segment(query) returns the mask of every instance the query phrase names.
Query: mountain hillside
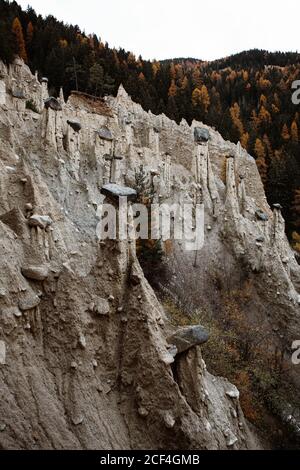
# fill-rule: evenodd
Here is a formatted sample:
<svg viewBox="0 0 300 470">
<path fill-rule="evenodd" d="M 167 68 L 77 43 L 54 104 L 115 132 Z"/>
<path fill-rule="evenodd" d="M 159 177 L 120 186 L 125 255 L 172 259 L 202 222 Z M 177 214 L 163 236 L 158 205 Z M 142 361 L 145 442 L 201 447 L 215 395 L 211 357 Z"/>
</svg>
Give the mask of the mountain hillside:
<svg viewBox="0 0 300 470">
<path fill-rule="evenodd" d="M 292 344 L 300 335 L 300 270 L 285 235 L 285 225 L 279 205 L 269 207 L 254 159 L 240 146 L 224 140 L 218 132 L 196 121 L 190 126 L 183 119 L 179 125 L 165 116 L 145 112 L 120 86 L 116 97 L 96 98 L 77 92 L 71 94 L 66 102 L 61 91 L 58 99 L 49 96 L 47 77 L 40 81 L 18 57 L 9 67 L 0 62 L 0 334 L 0 449 L 251 449 L 295 446 L 299 440 L 300 410 L 300 386 L 298 369 L 292 362 Z M 128 193 L 146 203 L 177 203 L 178 207 L 204 205 L 204 248 L 187 250 L 187 241 L 171 237 L 149 246 L 123 238 L 99 240 L 98 229 L 102 204 L 108 202 L 118 210 L 118 194 Z M 135 231 L 133 213 L 128 211 L 128 231 Z M 147 281 L 142 269 L 151 252 Z M 195 237 L 201 237 L 202 229 L 192 221 Z"/>
<path fill-rule="evenodd" d="M 262 178 L 269 203 L 281 203 L 287 224 L 287 232 L 295 248 L 300 250 L 300 179 L 299 108 L 291 102 L 291 86 L 293 81 L 300 78 L 300 56 L 296 53 L 272 53 L 256 50 L 243 52 L 230 57 L 210 62 L 182 58 L 157 62 L 144 60 L 123 49 L 113 49 L 94 34 L 87 35 L 81 31 L 78 26 L 66 25 L 50 16 L 44 19 L 30 8 L 24 12 L 17 3 L 0 0 L 0 58 L 6 63 L 11 63 L 16 53 L 23 58 L 33 73 L 37 70 L 40 78 L 45 75 L 49 79 L 50 93 L 57 97 L 61 85 L 67 98 L 72 89 L 98 96 L 116 93 L 121 83 L 136 102 L 140 103 L 146 111 L 150 110 L 155 114 L 164 113 L 178 123 L 183 117 L 189 123 L 196 119 L 216 128 L 225 138 L 235 142 L 240 141 L 243 147 L 256 158 L 258 168 Z"/>
</svg>

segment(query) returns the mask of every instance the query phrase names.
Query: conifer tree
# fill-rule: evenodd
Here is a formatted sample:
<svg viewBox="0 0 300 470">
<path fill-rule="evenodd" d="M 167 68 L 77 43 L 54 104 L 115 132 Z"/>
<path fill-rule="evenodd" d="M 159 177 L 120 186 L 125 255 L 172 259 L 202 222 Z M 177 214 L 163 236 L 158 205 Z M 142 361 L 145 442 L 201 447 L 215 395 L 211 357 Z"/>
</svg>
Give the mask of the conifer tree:
<svg viewBox="0 0 300 470">
<path fill-rule="evenodd" d="M 200 99 L 201 94 L 200 89 L 196 87 L 193 91 L 192 94 L 192 103 L 194 107 L 198 106 L 200 103 L 200 101 L 201 97 Z"/>
<path fill-rule="evenodd" d="M 199 69 L 197 68 L 196 67 L 192 74 L 192 83 L 195 87 L 196 88 L 200 89 L 202 85 L 201 75 Z"/>
<path fill-rule="evenodd" d="M 208 108 L 210 104 L 210 99 L 208 91 L 206 86 L 202 85 L 201 89 L 200 89 L 196 87 L 193 92 L 192 95 L 192 103 L 194 107 L 199 107 L 202 113 L 202 114 L 206 114 L 208 110 Z"/>
<path fill-rule="evenodd" d="M 27 26 L 26 35 L 26 40 L 27 44 L 31 44 L 33 37 L 34 29 L 31 21 L 30 21 Z"/>
<path fill-rule="evenodd" d="M 247 150 L 248 150 L 248 146 L 249 140 L 250 137 L 248 132 L 245 132 L 241 137 L 240 141 L 243 148 Z"/>
<path fill-rule="evenodd" d="M 262 105 L 259 112 L 258 117 L 258 125 L 261 127 L 266 126 L 271 123 L 271 116 L 269 112 L 265 107 L 266 106 Z"/>
<path fill-rule="evenodd" d="M 168 95 L 169 97 L 173 97 L 176 96 L 177 92 L 177 87 L 175 83 L 175 81 L 173 78 L 171 84 L 169 88 Z"/>
<path fill-rule="evenodd" d="M 207 113 L 210 103 L 210 97 L 206 86 L 204 85 L 202 85 L 200 92 L 200 97 L 201 105 L 203 106 L 205 114 L 206 113 Z"/>
<path fill-rule="evenodd" d="M 17 16 L 13 21 L 12 27 L 12 31 L 14 34 L 16 39 L 18 55 L 26 62 L 27 62 L 27 56 L 24 38 L 23 34 L 23 30 L 19 19 Z"/>
<path fill-rule="evenodd" d="M 242 122 L 240 118 L 240 108 L 238 104 L 239 103 L 234 103 L 234 104 L 230 109 L 230 113 L 232 121 L 232 123 L 234 127 L 238 132 L 238 136 L 237 136 L 236 140 L 240 140 L 244 133 L 244 127 Z"/>
<path fill-rule="evenodd" d="M 273 157 L 273 150 L 269 139 L 267 135 L 268 134 L 264 134 L 263 139 L 263 143 L 266 150 L 266 161 L 269 162 Z"/>
<path fill-rule="evenodd" d="M 89 81 L 91 88 L 92 93 L 96 95 L 102 92 L 104 84 L 104 72 L 103 67 L 98 63 L 96 63 L 90 68 L 89 73 Z"/>
<path fill-rule="evenodd" d="M 282 130 L 281 135 L 283 140 L 286 141 L 290 140 L 290 135 L 287 124 L 284 124 Z"/>
<path fill-rule="evenodd" d="M 176 76 L 176 71 L 173 61 L 170 66 L 170 76 L 172 80 L 175 80 Z"/>
<path fill-rule="evenodd" d="M 293 142 L 298 143 L 298 127 L 296 121 L 294 120 L 291 125 L 291 138 Z"/>
<path fill-rule="evenodd" d="M 174 120 L 178 122 L 179 118 L 177 105 L 174 97 L 173 96 L 169 96 L 168 100 L 167 109 L 167 114 L 169 118 Z"/>
</svg>

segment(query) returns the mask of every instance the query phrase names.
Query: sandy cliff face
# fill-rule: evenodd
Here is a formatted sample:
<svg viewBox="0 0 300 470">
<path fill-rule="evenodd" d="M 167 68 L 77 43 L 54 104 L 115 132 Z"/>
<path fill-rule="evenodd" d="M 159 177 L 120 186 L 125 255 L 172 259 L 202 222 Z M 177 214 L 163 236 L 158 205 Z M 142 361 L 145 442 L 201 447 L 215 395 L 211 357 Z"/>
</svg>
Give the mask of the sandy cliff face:
<svg viewBox="0 0 300 470">
<path fill-rule="evenodd" d="M 174 242 L 173 253 L 165 262 L 170 275 L 162 288 L 179 298 L 189 300 L 191 310 L 201 303 L 218 305 L 211 277 L 217 271 L 224 278 L 224 252 L 232 283 L 245 268 L 255 280 L 255 310 L 269 326 L 275 345 L 282 344 L 288 356 L 291 343 L 299 332 L 299 269 L 284 234 L 284 223 L 278 207 L 272 212 L 268 206 L 254 160 L 239 147 L 224 141 L 218 133 L 209 128 L 210 139 L 207 143 L 195 142 L 194 129 L 202 125 L 195 123 L 190 127 L 184 122 L 179 126 L 165 117 L 144 112 L 139 105 L 133 103 L 121 87 L 117 98 L 107 98 L 104 103 L 74 93 L 65 104 L 62 94 L 58 101 L 47 101 L 47 81 L 40 83 L 22 62 L 18 61 L 8 69 L 1 64 L 0 129 L 0 389 L 0 448 L 103 448 L 107 449 L 170 448 L 184 449 L 256 448 L 260 445 L 246 423 L 239 402 L 239 391 L 225 379 L 213 377 L 206 369 L 199 347 L 193 346 L 183 353 L 175 355 L 167 339 L 174 331 L 152 289 L 146 280 L 136 257 L 134 242 L 114 240 L 99 243 L 96 232 L 98 222 L 97 209 L 104 199 L 100 189 L 109 182 L 133 187 L 135 170 L 143 164 L 156 201 L 187 203 L 203 200 L 205 207 L 205 246 L 198 252 L 185 252 L 182 242 Z M 31 99 L 38 113 L 25 108 L 25 101 Z M 291 374 L 297 388 L 297 377 Z"/>
</svg>

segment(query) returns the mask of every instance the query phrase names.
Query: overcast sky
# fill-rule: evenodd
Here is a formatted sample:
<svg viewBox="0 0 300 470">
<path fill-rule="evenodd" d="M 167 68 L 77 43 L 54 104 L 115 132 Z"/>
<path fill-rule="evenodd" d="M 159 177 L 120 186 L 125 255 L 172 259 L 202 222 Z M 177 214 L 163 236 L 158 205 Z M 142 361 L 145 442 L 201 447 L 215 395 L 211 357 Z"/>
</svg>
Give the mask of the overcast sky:
<svg viewBox="0 0 300 470">
<path fill-rule="evenodd" d="M 300 7 L 300 0 L 274 0 L 270 1 L 258 0 L 239 1 L 234 0 L 87 0 L 18 0 L 19 5 L 25 7 L 29 4 L 39 13 L 43 15 L 51 14 L 70 24 L 77 24 L 87 33 L 95 33 L 112 46 L 125 48 L 146 59 L 159 59 L 179 57 L 192 57 L 208 60 L 219 58 L 244 50 L 254 48 L 287 51 L 299 51 Z"/>
</svg>

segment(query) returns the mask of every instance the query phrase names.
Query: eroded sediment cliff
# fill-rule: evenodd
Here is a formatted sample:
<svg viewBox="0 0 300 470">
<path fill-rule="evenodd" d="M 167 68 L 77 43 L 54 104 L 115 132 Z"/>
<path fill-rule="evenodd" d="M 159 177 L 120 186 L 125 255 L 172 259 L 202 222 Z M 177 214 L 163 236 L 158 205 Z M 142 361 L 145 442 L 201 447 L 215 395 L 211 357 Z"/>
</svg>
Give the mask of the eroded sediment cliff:
<svg viewBox="0 0 300 470">
<path fill-rule="evenodd" d="M 283 343 L 288 354 L 291 343 L 299 334 L 299 268 L 286 240 L 280 208 L 269 209 L 254 160 L 240 147 L 224 141 L 217 132 L 198 123 L 177 125 L 164 116 L 155 116 L 133 103 L 121 86 L 117 98 L 110 97 L 103 101 L 73 93 L 65 104 L 62 92 L 58 100 L 49 99 L 46 78 L 40 83 L 19 59 L 8 68 L 1 64 L 0 123 L 0 389 L 0 448 L 94 448 L 117 449 L 132 448 L 223 449 L 256 448 L 260 446 L 244 418 L 239 402 L 239 391 L 225 379 L 212 376 L 206 369 L 199 346 L 193 345 L 180 355 L 167 340 L 174 332 L 155 294 L 145 278 L 136 256 L 134 242 L 114 240 L 99 243 L 96 234 L 98 206 L 103 202 L 102 186 L 109 183 L 132 187 L 136 168 L 143 165 L 156 199 L 161 202 L 193 203 L 203 201 L 205 206 L 205 246 L 198 252 L 186 252 L 181 242 L 174 242 L 173 254 L 165 261 L 170 275 L 163 288 L 174 295 L 189 298 L 192 309 L 198 304 L 216 302 L 210 275 L 217 270 L 223 274 L 225 251 L 235 276 L 244 265 L 257 277 L 255 304 L 256 311 L 270 326 L 274 342 Z M 36 112 L 24 107 L 27 99 Z"/>
</svg>

